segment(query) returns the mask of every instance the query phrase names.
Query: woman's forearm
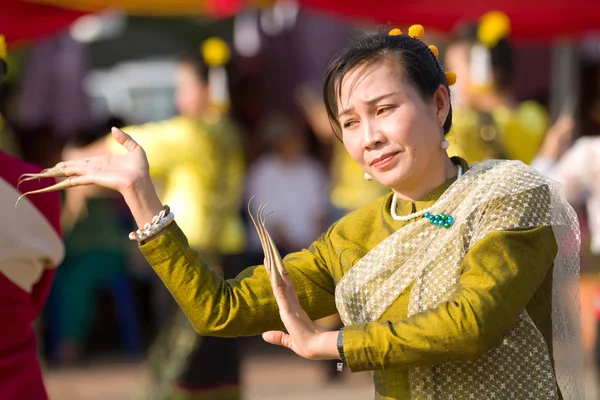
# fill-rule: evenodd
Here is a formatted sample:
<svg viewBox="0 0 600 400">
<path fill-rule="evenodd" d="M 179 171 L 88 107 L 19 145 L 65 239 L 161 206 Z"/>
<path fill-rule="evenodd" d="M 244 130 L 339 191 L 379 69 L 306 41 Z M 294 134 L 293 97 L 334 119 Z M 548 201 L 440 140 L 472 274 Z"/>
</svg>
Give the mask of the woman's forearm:
<svg viewBox="0 0 600 400">
<path fill-rule="evenodd" d="M 158 215 L 163 206 L 149 177 L 148 177 L 140 181 L 135 182 L 133 186 L 123 191 L 123 196 L 135 220 L 138 227 L 143 228 L 144 225 L 151 222 L 154 216 Z M 151 240 L 154 238 L 150 238 L 147 240 Z"/>
</svg>

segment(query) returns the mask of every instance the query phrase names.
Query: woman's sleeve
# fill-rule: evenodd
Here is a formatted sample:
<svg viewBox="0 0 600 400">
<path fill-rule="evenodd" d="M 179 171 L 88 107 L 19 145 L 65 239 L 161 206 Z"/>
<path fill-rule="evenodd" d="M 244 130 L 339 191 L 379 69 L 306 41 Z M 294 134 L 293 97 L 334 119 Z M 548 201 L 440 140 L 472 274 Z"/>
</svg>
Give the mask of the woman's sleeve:
<svg viewBox="0 0 600 400">
<path fill-rule="evenodd" d="M 497 347 L 513 326 L 549 273 L 557 252 L 557 245 L 551 226 L 539 226 L 527 229 L 495 231 L 486 235 L 469 250 L 461 264 L 458 288 L 450 300 L 434 308 L 399 321 L 381 321 L 346 327 L 343 332 L 343 347 L 348 366 L 353 372 L 389 368 L 409 368 L 417 366 L 434 365 L 451 361 L 471 360 L 491 349 Z M 503 202 L 502 207 L 513 207 L 516 202 Z"/>
<path fill-rule="evenodd" d="M 255 335 L 268 330 L 283 329 L 276 301 L 273 295 L 269 278 L 264 266 L 249 267 L 234 279 L 225 280 L 213 272 L 194 250 L 190 248 L 184 235 L 175 223 L 168 228 L 165 234 L 141 246 L 141 251 L 171 293 L 198 333 L 204 335 L 229 337 Z M 294 284 L 302 307 L 312 319 L 318 319 L 335 313 L 334 284 L 328 265 L 328 231 L 308 249 L 288 255 L 283 261 Z"/>
</svg>

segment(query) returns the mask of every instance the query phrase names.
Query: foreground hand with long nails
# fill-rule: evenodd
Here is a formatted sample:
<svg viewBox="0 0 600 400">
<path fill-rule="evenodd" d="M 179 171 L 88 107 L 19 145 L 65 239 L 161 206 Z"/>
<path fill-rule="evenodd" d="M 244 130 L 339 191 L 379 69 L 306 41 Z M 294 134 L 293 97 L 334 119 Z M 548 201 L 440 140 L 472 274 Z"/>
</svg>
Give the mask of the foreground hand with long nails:
<svg viewBox="0 0 600 400">
<path fill-rule="evenodd" d="M 20 182 L 43 178 L 64 178 L 58 183 L 43 189 L 25 193 L 18 199 L 38 193 L 63 190 L 76 186 L 96 185 L 117 191 L 122 194 L 130 209 L 138 226 L 143 226 L 162 210 L 162 205 L 157 195 L 149 175 L 149 167 L 145 152 L 129 135 L 117 128 L 112 128 L 111 133 L 116 141 L 127 150 L 127 154 L 117 155 L 98 156 L 80 160 L 62 161 L 52 168 L 47 169 L 38 174 L 28 174 L 21 177 Z"/>
<path fill-rule="evenodd" d="M 22 197 L 33 194 L 62 190 L 73 186 L 94 185 L 102 186 L 123 193 L 132 188 L 136 183 L 148 175 L 148 164 L 144 150 L 128 135 L 119 129 L 113 127 L 112 132 L 115 139 L 129 151 L 124 155 L 113 155 L 94 157 L 85 160 L 63 161 L 53 167 L 36 174 L 24 174 L 19 180 L 19 184 L 30 180 L 44 178 L 65 178 L 65 179 L 49 187 L 35 191 L 24 193 Z"/>
<path fill-rule="evenodd" d="M 265 203 L 259 207 L 255 218 L 250 210 L 251 198 L 248 208 L 251 219 L 256 229 L 265 255 L 264 266 L 270 278 L 273 292 L 277 302 L 281 319 L 287 331 L 271 331 L 263 333 L 262 337 L 266 342 L 288 348 L 304 358 L 317 360 L 334 359 L 340 358 L 337 348 L 337 341 L 338 331 L 322 331 L 309 317 L 306 312 L 302 309 L 293 284 L 286 270 L 280 254 L 266 228 L 266 217 L 264 217 Z"/>
</svg>

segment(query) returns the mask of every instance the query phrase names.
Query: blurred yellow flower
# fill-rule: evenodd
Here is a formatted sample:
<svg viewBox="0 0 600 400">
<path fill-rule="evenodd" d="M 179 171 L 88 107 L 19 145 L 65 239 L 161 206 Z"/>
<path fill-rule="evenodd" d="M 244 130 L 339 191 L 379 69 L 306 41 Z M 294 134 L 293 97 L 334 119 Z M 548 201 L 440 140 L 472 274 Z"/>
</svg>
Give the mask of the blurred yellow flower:
<svg viewBox="0 0 600 400">
<path fill-rule="evenodd" d="M 229 61 L 230 57 L 230 51 L 228 46 L 225 41 L 217 37 L 211 37 L 203 42 L 201 49 L 203 57 L 206 63 L 210 67 L 214 67 L 221 66 L 225 64 Z"/>
<path fill-rule="evenodd" d="M 506 14 L 500 11 L 491 11 L 482 16 L 480 20 L 477 32 L 477 35 L 482 44 L 489 48 L 496 46 L 499 41 L 509 36 L 511 31 L 511 27 L 510 20 Z"/>
</svg>

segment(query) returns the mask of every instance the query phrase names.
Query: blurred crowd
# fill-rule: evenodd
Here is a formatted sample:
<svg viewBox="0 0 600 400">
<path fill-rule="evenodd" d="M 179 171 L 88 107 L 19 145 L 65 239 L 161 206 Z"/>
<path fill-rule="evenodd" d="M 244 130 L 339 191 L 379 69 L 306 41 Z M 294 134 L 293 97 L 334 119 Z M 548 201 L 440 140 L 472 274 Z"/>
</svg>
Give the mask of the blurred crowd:
<svg viewBox="0 0 600 400">
<path fill-rule="evenodd" d="M 0 150 L 47 168 L 62 159 L 78 159 L 123 151 L 108 134 L 112 125 L 121 128 L 139 142 L 149 156 L 151 176 L 160 190 L 161 201 L 170 206 L 191 244 L 223 277 L 234 277 L 247 266 L 263 263 L 260 242 L 247 217 L 247 207 L 267 203 L 269 229 L 282 255 L 310 246 L 335 220 L 386 193 L 386 188 L 364 178 L 362 170 L 349 157 L 330 126 L 321 98 L 320 83 L 325 64 L 358 27 L 328 17 L 301 11 L 277 33 L 260 33 L 259 45 L 236 42 L 233 34 L 251 15 L 222 27 L 207 22 L 173 32 L 149 18 L 129 18 L 129 27 L 111 38 L 85 43 L 68 32 L 31 43 L 9 54 L 10 70 L 0 89 Z M 75 365 L 105 354 L 148 358 L 154 399 L 176 396 L 220 391 L 213 398 L 237 398 L 239 387 L 239 340 L 198 337 L 127 236 L 135 225 L 121 198 L 95 187 L 77 187 L 64 192 L 61 221 L 66 255 L 57 270 L 48 301 L 37 325 L 41 357 L 48 367 Z M 449 155 L 459 155 L 471 163 L 493 158 L 521 160 L 562 183 L 568 198 L 579 213 L 582 230 L 582 274 L 597 275 L 600 265 L 600 107 L 600 41 L 595 41 L 595 51 L 578 51 L 579 90 L 566 97 L 559 112 L 550 112 L 551 45 L 514 45 L 507 32 L 498 32 L 491 42 L 481 39 L 478 24 L 467 21 L 450 35 L 434 33 L 444 65 L 460 77 L 452 89 L 454 126 L 449 136 Z M 334 315 L 319 322 L 324 326 L 337 330 L 340 320 Z M 323 363 L 330 379 L 337 379 L 334 363 Z M 223 30 L 222 40 L 211 33 Z"/>
</svg>

